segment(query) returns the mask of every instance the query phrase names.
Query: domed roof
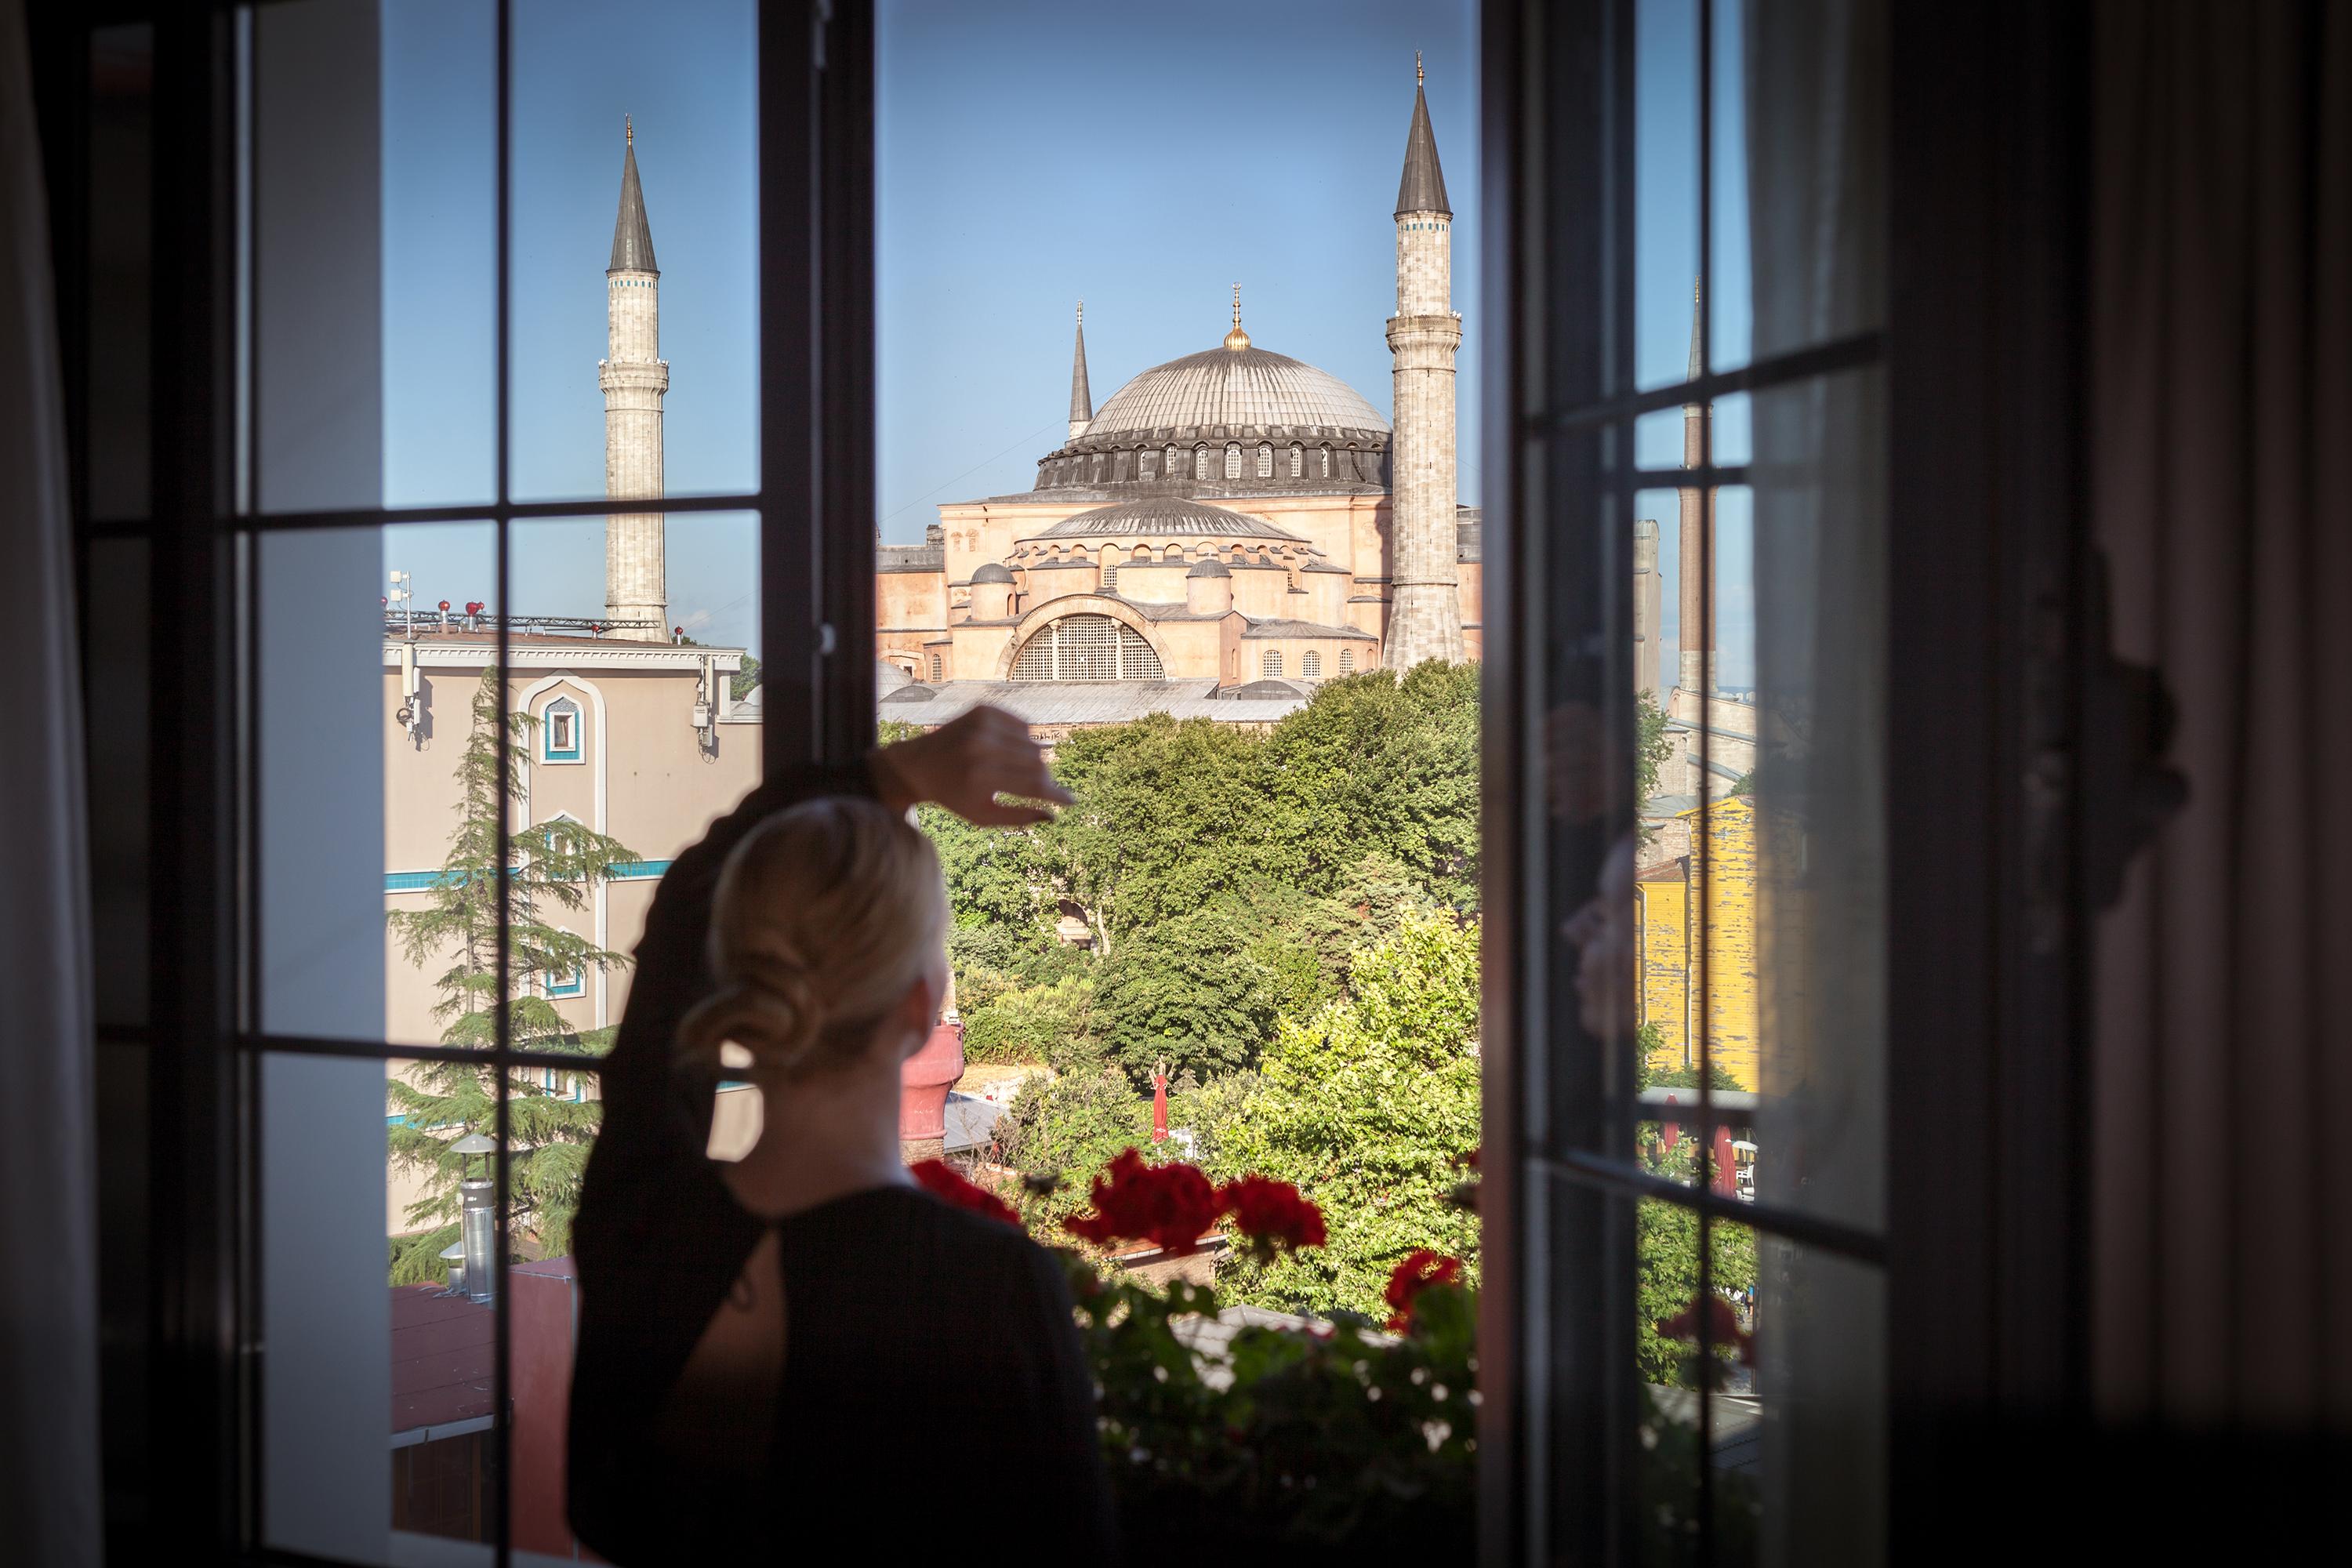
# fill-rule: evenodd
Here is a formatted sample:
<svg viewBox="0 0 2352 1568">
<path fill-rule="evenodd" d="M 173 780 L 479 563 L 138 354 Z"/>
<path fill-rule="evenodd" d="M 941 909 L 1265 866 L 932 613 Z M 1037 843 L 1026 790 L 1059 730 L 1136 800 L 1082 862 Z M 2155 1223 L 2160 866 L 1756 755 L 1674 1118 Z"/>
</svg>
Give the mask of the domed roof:
<svg viewBox="0 0 2352 1568">
<path fill-rule="evenodd" d="M 1232 576 L 1231 571 L 1223 563 L 1213 559 L 1204 559 L 1192 566 L 1187 574 L 1187 578 L 1228 578 Z"/>
<path fill-rule="evenodd" d="M 1282 680 L 1267 679 L 1251 682 L 1234 689 L 1230 693 L 1231 699 L 1244 700 L 1296 700 L 1305 695 L 1299 689 Z"/>
<path fill-rule="evenodd" d="M 1260 348 L 1213 348 L 1145 370 L 1118 389 L 1097 410 L 1086 434 L 1091 439 L 1124 433 L 1198 426 L 1311 426 L 1387 432 L 1391 426 L 1364 398 L 1337 377 L 1297 360 Z"/>
<path fill-rule="evenodd" d="M 1014 580 L 1010 571 L 1002 563 L 991 562 L 983 564 L 974 570 L 969 581 L 972 584 L 1013 584 Z"/>
<path fill-rule="evenodd" d="M 1036 538 L 1065 538 L 1119 536 L 1192 536 L 1248 538 L 1304 543 L 1302 537 L 1248 515 L 1171 496 L 1151 496 L 1078 512 L 1051 526 Z"/>
</svg>

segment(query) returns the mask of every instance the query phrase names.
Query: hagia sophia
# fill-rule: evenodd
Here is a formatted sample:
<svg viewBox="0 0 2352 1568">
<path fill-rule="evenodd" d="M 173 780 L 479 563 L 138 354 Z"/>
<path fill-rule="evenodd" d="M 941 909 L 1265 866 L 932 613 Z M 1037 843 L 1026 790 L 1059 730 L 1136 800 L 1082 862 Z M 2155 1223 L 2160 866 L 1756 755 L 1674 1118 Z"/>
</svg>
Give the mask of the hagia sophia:
<svg viewBox="0 0 2352 1568">
<path fill-rule="evenodd" d="M 1479 656 L 1481 589 L 1479 514 L 1457 504 L 1454 361 L 1464 325 L 1451 300 L 1452 216 L 1423 88 L 1418 80 L 1395 208 L 1397 306 L 1385 329 L 1393 357 L 1393 425 L 1352 387 L 1317 367 L 1255 343 L 1244 326 L 1238 284 L 1223 343 L 1138 373 L 1097 406 L 1091 399 L 1082 309 L 1076 325 L 1067 439 L 1041 458 L 1031 490 L 941 505 L 922 545 L 877 547 L 877 620 L 885 718 L 934 725 L 982 700 L 1007 707 L 1042 731 L 1161 712 L 1263 723 L 1303 704 L 1318 682 L 1360 670 Z"/>
</svg>

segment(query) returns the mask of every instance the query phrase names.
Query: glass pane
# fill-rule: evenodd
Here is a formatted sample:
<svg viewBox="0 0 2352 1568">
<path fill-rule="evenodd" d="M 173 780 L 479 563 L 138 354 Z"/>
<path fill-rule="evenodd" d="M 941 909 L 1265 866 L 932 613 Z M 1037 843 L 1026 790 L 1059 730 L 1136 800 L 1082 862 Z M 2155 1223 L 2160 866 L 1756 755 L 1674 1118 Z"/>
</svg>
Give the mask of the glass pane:
<svg viewBox="0 0 2352 1568">
<path fill-rule="evenodd" d="M 1758 1403 L 1755 1393 L 1756 1241 L 1747 1227 L 1703 1220 L 1696 1212 L 1666 1201 L 1638 1202 L 1634 1294 L 1633 1441 L 1629 1456 L 1635 1479 L 1634 1535 L 1641 1562 L 1748 1564 L 1757 1562 L 1755 1515 Z M 1653 1125 L 1643 1130 L 1641 1163 L 1654 1172 L 1696 1184 L 1706 1170 L 1706 1145 L 1685 1131 L 1678 1139 Z M 1704 1279 L 1699 1267 L 1703 1230 L 1708 1266 Z"/>
<path fill-rule="evenodd" d="M 1714 1513 L 1718 1542 L 1752 1542 L 1748 1562 L 1869 1563 L 1884 1560 L 1887 1445 L 1885 1278 L 1875 1268 L 1769 1237 L 1760 1238 L 1755 1296 L 1748 1321 L 1752 1338 L 1754 1397 L 1724 1402 L 1749 1407 L 1749 1428 L 1726 1434 L 1717 1451 L 1743 1485 L 1717 1485 Z"/>
<path fill-rule="evenodd" d="M 633 952 L 659 878 L 676 858 L 759 783 L 762 763 L 759 668 L 758 523 L 750 512 L 623 517 L 518 521 L 511 526 L 509 574 L 518 611 L 510 624 L 509 711 L 521 717 L 509 741 L 520 748 L 510 818 L 517 844 L 509 886 L 515 1041 L 537 1048 L 604 1049 L 626 1004 Z M 634 569 L 652 619 L 627 615 L 633 606 L 606 599 L 612 584 Z"/>
<path fill-rule="evenodd" d="M 1757 1196 L 1872 1228 L 1884 1222 L 1885 886 L 1884 753 L 1886 712 L 1882 376 L 1874 369 L 1758 393 L 1753 547 L 1743 558 L 1728 491 L 1724 505 L 1724 620 L 1731 633 L 1736 590 L 1746 587 L 1752 608 L 1753 689 L 1743 700 L 1730 689 L 1739 673 L 1737 645 L 1726 636 L 1724 714 L 1754 715 L 1749 743 L 1726 733 L 1717 750 L 1749 773 L 1748 793 L 1724 804 L 1725 833 L 1752 836 L 1752 869 L 1727 879 L 1752 883 L 1755 1047 L 1748 1055 L 1727 1044 L 1726 1060 L 1759 1095 Z M 1737 866 L 1729 841 L 1718 865 Z"/>
<path fill-rule="evenodd" d="M 755 9 L 749 0 L 705 0 L 649 9 L 612 0 L 526 0 L 513 10 L 510 461 L 514 497 L 533 500 L 749 492 L 758 487 L 757 278 Z"/>
<path fill-rule="evenodd" d="M 383 500 L 390 505 L 458 504 L 488 500 L 495 496 L 496 65 L 495 8 L 486 0 L 410 0 L 382 10 L 383 193 Z"/>
<path fill-rule="evenodd" d="M 89 512 L 99 521 L 144 518 L 150 508 L 152 349 L 149 326 L 153 246 L 152 237 L 153 29 L 148 25 L 96 28 L 90 34 L 87 219 L 86 405 Z"/>
<path fill-rule="evenodd" d="M 271 1545 L 365 1564 L 394 1563 L 395 1517 L 386 1445 L 430 1422 L 454 1431 L 488 1413 L 488 1366 L 475 1344 L 479 1324 L 418 1331 L 415 1304 L 387 1285 L 387 1235 L 398 1229 L 385 1158 L 386 1079 L 415 1064 L 269 1054 L 261 1058 L 259 1192 L 261 1414 L 265 1542 Z"/>
<path fill-rule="evenodd" d="M 465 632 L 459 609 L 445 629 L 436 603 L 467 596 L 461 584 L 488 581 L 492 528 L 479 523 L 417 528 L 296 531 L 261 535 L 257 553 L 261 1026 L 274 1033 L 438 1044 L 452 1022 L 435 1011 L 459 988 L 443 981 L 464 967 L 454 925 L 422 933 L 416 920 L 462 887 L 449 877 L 467 860 L 458 768 L 467 750 L 468 687 L 491 658 L 480 637 Z"/>
<path fill-rule="evenodd" d="M 1681 383 L 1692 374 L 1696 317 L 1695 298 L 1699 274 L 1699 0 L 1639 0 L 1635 11 L 1633 222 L 1634 304 L 1633 340 L 1634 385 L 1642 389 Z"/>
<path fill-rule="evenodd" d="M 1712 136 L 1711 241 L 1710 271 L 1714 290 L 1707 322 L 1709 372 L 1741 368 L 1750 363 L 1751 313 L 1747 149 L 1748 130 L 1743 46 L 1744 0 L 1705 0 L 1713 9 Z"/>
</svg>

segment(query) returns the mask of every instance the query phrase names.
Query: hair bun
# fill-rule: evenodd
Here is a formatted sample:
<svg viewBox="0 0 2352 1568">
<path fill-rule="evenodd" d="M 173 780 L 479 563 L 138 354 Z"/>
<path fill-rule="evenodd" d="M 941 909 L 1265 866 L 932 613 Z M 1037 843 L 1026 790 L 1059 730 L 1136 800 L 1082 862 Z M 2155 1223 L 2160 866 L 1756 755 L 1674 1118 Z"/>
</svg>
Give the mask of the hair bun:
<svg viewBox="0 0 2352 1568">
<path fill-rule="evenodd" d="M 806 969 L 771 962 L 756 974 L 733 977 L 688 1012 L 680 1026 L 681 1061 L 720 1075 L 747 1069 L 723 1068 L 719 1058 L 720 1048 L 731 1041 L 751 1055 L 751 1074 L 789 1073 L 808 1054 L 823 1027 L 823 1003 Z"/>
</svg>

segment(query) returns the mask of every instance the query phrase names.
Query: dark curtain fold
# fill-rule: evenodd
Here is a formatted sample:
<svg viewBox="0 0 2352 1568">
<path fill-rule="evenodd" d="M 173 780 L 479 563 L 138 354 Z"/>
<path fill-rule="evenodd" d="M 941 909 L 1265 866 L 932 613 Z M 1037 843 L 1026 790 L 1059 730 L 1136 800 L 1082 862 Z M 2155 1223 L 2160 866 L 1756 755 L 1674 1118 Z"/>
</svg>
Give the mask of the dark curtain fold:
<svg viewBox="0 0 2352 1568">
<path fill-rule="evenodd" d="M 2352 1017 L 2344 1006 L 2352 973 L 2352 821 L 2341 795 L 2352 782 L 2352 7 L 2340 4 L 2107 3 L 2095 13 L 2090 425 L 2095 536 L 2111 566 L 2117 654 L 2158 665 L 2179 706 L 2171 761 L 2188 776 L 2189 803 L 2132 868 L 2123 901 L 2100 922 L 2092 1089 L 2094 1159 L 2093 1397 L 2104 1420 L 2189 1432 L 2341 1430 L 2352 1420 Z"/>
</svg>

